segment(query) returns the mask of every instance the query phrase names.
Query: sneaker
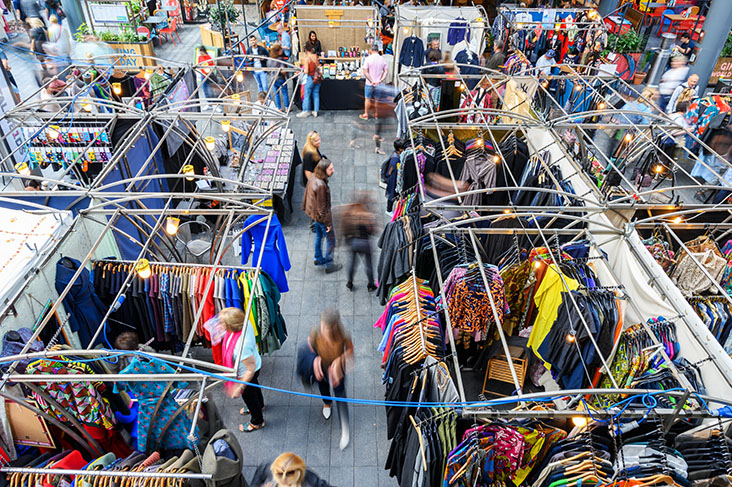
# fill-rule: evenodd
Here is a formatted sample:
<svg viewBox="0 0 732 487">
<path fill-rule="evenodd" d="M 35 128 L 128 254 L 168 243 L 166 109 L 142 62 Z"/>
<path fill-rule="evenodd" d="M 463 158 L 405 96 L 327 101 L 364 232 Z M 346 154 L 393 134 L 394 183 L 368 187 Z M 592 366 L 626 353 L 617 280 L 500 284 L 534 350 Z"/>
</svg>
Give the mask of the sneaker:
<svg viewBox="0 0 732 487">
<path fill-rule="evenodd" d="M 330 419 L 330 418 L 332 414 L 332 409 L 331 405 L 324 405 L 322 410 L 322 414 L 323 416 L 326 420 Z"/>
<path fill-rule="evenodd" d="M 376 290 L 377 288 L 377 286 L 373 283 L 369 283 L 367 286 L 367 288 L 368 292 L 372 292 Z"/>
<path fill-rule="evenodd" d="M 322 266 L 326 264 L 325 260 L 314 260 L 314 265 L 317 266 Z"/>
<path fill-rule="evenodd" d="M 353 285 L 352 281 L 348 281 L 346 284 L 346 288 L 350 291 L 353 291 Z"/>
<path fill-rule="evenodd" d="M 312 112 L 314 118 L 317 118 L 318 116 L 318 112 Z"/>
<path fill-rule="evenodd" d="M 334 264 L 326 268 L 325 272 L 329 274 L 335 272 L 339 271 L 344 266 L 341 264 Z"/>
<path fill-rule="evenodd" d="M 295 116 L 299 118 L 304 118 L 309 116 L 310 114 L 310 112 L 308 111 L 302 111 Z"/>
</svg>

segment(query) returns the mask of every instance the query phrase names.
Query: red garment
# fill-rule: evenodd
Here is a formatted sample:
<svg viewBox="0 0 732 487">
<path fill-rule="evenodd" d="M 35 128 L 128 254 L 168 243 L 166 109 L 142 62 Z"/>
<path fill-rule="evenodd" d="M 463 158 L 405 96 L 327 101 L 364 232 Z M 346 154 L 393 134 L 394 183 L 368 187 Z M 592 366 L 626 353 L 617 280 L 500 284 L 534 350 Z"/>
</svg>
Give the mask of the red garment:
<svg viewBox="0 0 732 487">
<path fill-rule="evenodd" d="M 81 453 L 77 450 L 73 450 L 73 451 L 57 462 L 47 466 L 44 468 L 51 469 L 74 470 L 79 470 L 86 466 L 89 462 L 82 457 Z M 53 483 L 53 476 L 45 475 L 43 478 L 43 487 L 55 487 Z M 73 475 L 69 477 L 73 479 Z"/>
<path fill-rule="evenodd" d="M 197 60 L 197 64 L 204 64 L 210 66 L 214 66 L 212 58 L 207 52 L 200 51 Z M 204 75 L 208 75 L 211 70 L 205 68 L 200 70 Z"/>
</svg>

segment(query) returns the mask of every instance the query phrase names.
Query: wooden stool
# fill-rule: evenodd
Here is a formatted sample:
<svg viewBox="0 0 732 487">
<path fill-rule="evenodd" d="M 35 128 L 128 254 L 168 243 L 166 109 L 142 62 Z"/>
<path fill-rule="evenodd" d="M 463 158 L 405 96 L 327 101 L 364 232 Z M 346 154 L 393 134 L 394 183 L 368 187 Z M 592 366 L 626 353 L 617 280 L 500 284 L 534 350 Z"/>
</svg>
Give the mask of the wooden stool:
<svg viewBox="0 0 732 487">
<path fill-rule="evenodd" d="M 494 357 L 489 360 L 486 368 L 482 390 L 482 394 L 487 393 L 486 384 L 489 379 L 512 384 L 514 383 L 509 364 L 504 353 Z M 526 349 L 522 347 L 508 345 L 509 350 L 519 384 L 522 388 L 524 383 L 527 369 L 527 359 L 525 359 Z M 492 395 L 505 396 L 491 391 L 487 391 Z"/>
</svg>

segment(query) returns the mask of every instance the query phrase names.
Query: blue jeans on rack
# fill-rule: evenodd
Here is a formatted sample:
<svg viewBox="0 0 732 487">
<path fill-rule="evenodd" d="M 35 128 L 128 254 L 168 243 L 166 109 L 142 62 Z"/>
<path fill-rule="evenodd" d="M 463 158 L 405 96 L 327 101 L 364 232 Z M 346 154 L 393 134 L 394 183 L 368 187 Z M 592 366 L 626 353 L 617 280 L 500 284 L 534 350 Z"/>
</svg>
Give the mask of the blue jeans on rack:
<svg viewBox="0 0 732 487">
<path fill-rule="evenodd" d="M 333 229 L 331 226 L 330 232 L 326 231 L 326 225 L 318 222 L 314 222 L 315 232 L 315 253 L 314 258 L 317 265 L 326 265 L 326 267 L 330 267 L 333 263 L 333 258 L 335 243 L 335 238 Z M 326 252 L 324 258 L 322 251 L 322 243 L 324 238 L 326 241 Z"/>
<path fill-rule="evenodd" d="M 253 74 L 255 79 L 257 83 L 258 89 L 261 92 L 268 92 L 268 73 L 265 71 L 254 71 Z"/>
<path fill-rule="evenodd" d="M 278 77 L 274 83 L 274 100 L 277 108 L 284 111 L 289 107 L 288 88 L 284 78 Z M 280 95 L 282 96 L 283 102 L 281 103 L 280 99 Z"/>
<path fill-rule="evenodd" d="M 310 111 L 311 109 L 315 112 L 318 112 L 320 107 L 320 83 L 316 84 L 313 80 L 312 76 L 307 75 L 305 80 L 304 91 L 303 107 L 303 111 Z M 312 98 L 312 106 L 311 106 L 311 96 Z"/>
</svg>

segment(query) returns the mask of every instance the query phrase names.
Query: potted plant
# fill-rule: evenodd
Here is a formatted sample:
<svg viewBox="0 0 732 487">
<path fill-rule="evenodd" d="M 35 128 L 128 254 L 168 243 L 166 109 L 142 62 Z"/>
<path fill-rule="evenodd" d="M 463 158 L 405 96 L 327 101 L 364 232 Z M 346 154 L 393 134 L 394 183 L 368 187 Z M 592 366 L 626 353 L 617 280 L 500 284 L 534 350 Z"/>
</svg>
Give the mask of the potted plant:
<svg viewBox="0 0 732 487">
<path fill-rule="evenodd" d="M 210 7 L 207 16 L 212 29 L 213 30 L 220 31 L 222 26 L 226 24 L 227 20 L 231 22 L 237 20 L 240 14 L 239 10 L 234 5 L 232 1 L 226 0 L 222 0 L 216 5 Z"/>
<path fill-rule="evenodd" d="M 152 41 L 146 35 L 137 33 L 132 26 L 128 25 L 121 28 L 119 33 L 107 31 L 98 32 L 99 39 L 104 42 L 110 45 L 115 54 L 119 56 L 116 61 L 118 66 L 123 67 L 140 67 L 146 65 L 154 64 L 153 60 L 146 60 L 142 58 L 143 56 L 150 57 L 155 57 Z"/>
<path fill-rule="evenodd" d="M 648 38 L 639 34 L 632 29 L 621 35 L 609 33 L 607 47 L 609 52 L 613 52 L 619 55 L 623 55 L 632 59 L 636 68 L 628 73 L 627 77 L 622 79 L 630 79 L 632 71 L 632 79 L 634 84 L 638 84 L 642 83 L 647 73 L 642 69 L 645 65 L 641 61 L 644 46 L 647 42 Z"/>
</svg>

